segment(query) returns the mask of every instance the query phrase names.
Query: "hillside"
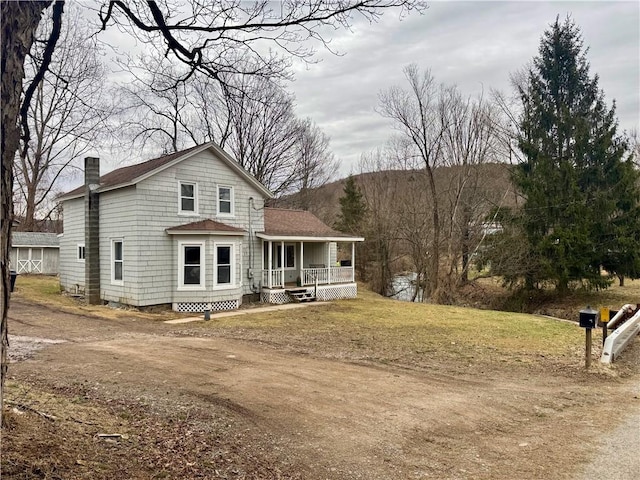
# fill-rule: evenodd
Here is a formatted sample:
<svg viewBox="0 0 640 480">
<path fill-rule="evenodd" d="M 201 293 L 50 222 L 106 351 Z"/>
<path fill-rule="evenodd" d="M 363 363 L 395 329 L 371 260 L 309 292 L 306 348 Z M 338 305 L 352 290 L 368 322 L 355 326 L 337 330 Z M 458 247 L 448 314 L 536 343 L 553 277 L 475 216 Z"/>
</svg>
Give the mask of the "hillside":
<svg viewBox="0 0 640 480">
<path fill-rule="evenodd" d="M 308 209 L 329 225 L 333 225 L 339 212 L 339 199 L 343 196 L 344 182 L 344 178 L 305 192 L 300 192 L 270 201 L 270 205 L 279 207 Z M 489 163 L 474 167 L 479 170 L 476 174 L 481 181 L 479 182 L 481 195 L 497 206 L 512 207 L 518 203 L 510 178 L 510 165 L 503 163 Z M 377 172 L 366 172 L 353 176 L 362 190 L 367 184 L 378 183 L 385 183 L 397 185 L 409 184 L 419 172 L 408 170 L 386 170 Z M 442 192 L 446 192 L 449 185 L 455 177 L 461 167 L 440 167 L 435 170 L 436 189 Z"/>
</svg>

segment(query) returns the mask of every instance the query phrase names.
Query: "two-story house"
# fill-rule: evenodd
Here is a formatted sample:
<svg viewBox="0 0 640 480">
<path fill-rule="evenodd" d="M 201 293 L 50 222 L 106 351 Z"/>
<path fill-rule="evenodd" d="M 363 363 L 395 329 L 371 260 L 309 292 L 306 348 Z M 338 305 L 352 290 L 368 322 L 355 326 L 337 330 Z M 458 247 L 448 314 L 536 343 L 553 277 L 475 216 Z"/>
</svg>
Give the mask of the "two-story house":
<svg viewBox="0 0 640 480">
<path fill-rule="evenodd" d="M 110 302 L 141 307 L 170 303 L 176 311 L 195 312 L 235 309 L 239 307 L 245 296 L 254 295 L 269 303 L 286 303 L 295 298 L 296 291 L 325 300 L 356 297 L 357 289 L 354 276 L 354 243 L 364 239 L 343 234 L 330 228 L 309 212 L 264 207 L 271 193 L 216 144 L 209 143 L 99 175 L 99 159 L 85 158 L 85 185 L 60 196 L 64 215 L 64 232 L 60 239 L 60 280 L 63 290 L 83 291 L 91 303 Z M 350 244 L 351 256 L 338 264 L 337 242 Z"/>
</svg>

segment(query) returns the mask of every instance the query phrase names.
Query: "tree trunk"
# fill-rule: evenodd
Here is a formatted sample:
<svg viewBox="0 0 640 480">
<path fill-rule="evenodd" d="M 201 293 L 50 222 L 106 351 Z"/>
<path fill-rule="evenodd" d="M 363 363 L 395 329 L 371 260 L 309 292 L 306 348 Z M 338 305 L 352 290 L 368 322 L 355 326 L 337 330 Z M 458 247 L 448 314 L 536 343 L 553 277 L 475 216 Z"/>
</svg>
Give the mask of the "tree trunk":
<svg viewBox="0 0 640 480">
<path fill-rule="evenodd" d="M 624 287 L 625 280 L 625 276 L 619 274 L 618 277 L 619 281 L 619 285 L 620 287 Z"/>
<path fill-rule="evenodd" d="M 438 208 L 438 198 L 433 171 L 431 167 L 427 165 L 426 169 L 428 177 L 432 203 L 433 242 L 432 249 L 431 265 L 427 291 L 425 292 L 425 296 L 430 298 L 437 292 L 439 285 L 440 247 L 440 224 Z"/>
<path fill-rule="evenodd" d="M 42 14 L 51 1 L 33 2 L 24 2 L 2 1 L 1 6 L 2 49 L 1 66 L 1 143 L 0 148 L 2 156 L 0 186 L 2 202 L 0 212 L 1 233 L 0 250 L 1 289 L 0 304 L 1 321 L 0 326 L 0 426 L 2 419 L 4 384 L 7 368 L 8 333 L 7 322 L 10 294 L 10 277 L 9 256 L 11 241 L 11 226 L 13 219 L 13 166 L 20 139 L 20 131 L 18 124 L 21 101 L 22 84 L 24 77 L 24 61 L 34 41 L 34 35 Z"/>
</svg>

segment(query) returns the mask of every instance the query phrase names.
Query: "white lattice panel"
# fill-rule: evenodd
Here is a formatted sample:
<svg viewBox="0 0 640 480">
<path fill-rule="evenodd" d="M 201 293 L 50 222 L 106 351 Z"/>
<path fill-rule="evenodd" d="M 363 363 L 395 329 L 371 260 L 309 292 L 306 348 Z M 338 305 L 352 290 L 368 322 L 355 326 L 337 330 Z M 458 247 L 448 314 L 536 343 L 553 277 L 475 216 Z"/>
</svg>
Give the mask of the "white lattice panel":
<svg viewBox="0 0 640 480">
<path fill-rule="evenodd" d="M 211 311 L 219 311 L 234 310 L 239 308 L 239 304 L 238 300 L 229 300 L 223 301 L 215 302 L 211 304 Z"/>
<path fill-rule="evenodd" d="M 174 310 L 178 312 L 189 313 L 201 313 L 207 310 L 214 311 L 221 311 L 234 310 L 239 308 L 239 300 L 226 300 L 228 301 L 211 302 L 213 303 L 203 302 L 182 302 L 174 304 Z"/>
<path fill-rule="evenodd" d="M 357 284 L 352 284 L 333 285 L 323 286 L 318 286 L 317 295 L 317 299 L 321 301 L 328 301 L 342 299 L 355 298 L 357 295 Z M 293 301 L 289 295 L 283 290 L 264 290 L 261 295 L 261 299 L 262 303 L 279 304 L 291 303 Z M 315 290 L 314 286 L 306 288 L 307 293 L 313 294 Z"/>
<path fill-rule="evenodd" d="M 317 296 L 318 300 L 327 301 L 342 299 L 355 298 L 357 295 L 357 284 L 350 284 L 348 285 L 344 285 L 326 286 L 318 287 Z"/>
<path fill-rule="evenodd" d="M 278 290 L 274 291 L 272 290 L 270 291 L 263 291 L 261 296 L 261 300 L 263 303 L 278 304 L 282 304 L 289 303 L 292 301 L 288 294 L 283 290 Z"/>
</svg>

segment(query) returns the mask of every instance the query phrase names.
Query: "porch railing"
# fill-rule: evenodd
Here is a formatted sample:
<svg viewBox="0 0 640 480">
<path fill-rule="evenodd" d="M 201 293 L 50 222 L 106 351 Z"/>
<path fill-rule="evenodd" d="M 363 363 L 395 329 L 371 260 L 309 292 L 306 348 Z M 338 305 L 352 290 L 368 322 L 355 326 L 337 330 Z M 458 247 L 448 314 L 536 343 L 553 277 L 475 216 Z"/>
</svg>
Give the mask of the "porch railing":
<svg viewBox="0 0 640 480">
<path fill-rule="evenodd" d="M 349 283 L 354 281 L 354 271 L 353 267 L 332 267 L 328 268 L 303 268 L 301 280 L 303 286 L 314 285 L 316 282 L 320 285 L 344 283 Z M 262 285 L 265 287 L 284 287 L 281 269 L 275 269 L 271 271 L 271 283 L 269 283 L 269 270 L 262 270 Z"/>
<path fill-rule="evenodd" d="M 265 287 L 279 287 L 284 286 L 282 279 L 282 271 L 279 269 L 275 269 L 270 271 L 268 270 L 262 270 L 262 285 Z M 271 274 L 271 282 L 269 282 L 269 274 Z"/>
<path fill-rule="evenodd" d="M 303 269 L 303 285 L 310 285 L 315 284 L 317 278 L 318 284 L 324 284 L 345 283 L 352 282 L 354 278 L 352 267 L 332 267 L 328 268 L 311 268 Z"/>
<path fill-rule="evenodd" d="M 303 269 L 302 284 L 305 285 L 314 285 L 317 279 L 318 284 L 329 284 L 329 268 L 307 268 Z"/>
</svg>

